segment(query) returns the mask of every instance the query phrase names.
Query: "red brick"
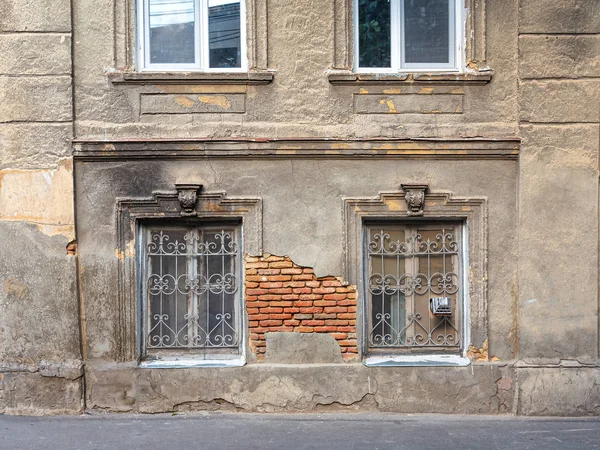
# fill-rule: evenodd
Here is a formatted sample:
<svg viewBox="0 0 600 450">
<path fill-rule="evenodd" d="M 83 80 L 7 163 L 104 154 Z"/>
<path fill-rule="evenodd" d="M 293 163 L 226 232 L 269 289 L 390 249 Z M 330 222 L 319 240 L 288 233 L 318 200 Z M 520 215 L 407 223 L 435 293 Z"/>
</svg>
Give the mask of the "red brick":
<svg viewBox="0 0 600 450">
<path fill-rule="evenodd" d="M 260 285 L 261 289 L 267 289 L 278 288 L 282 288 L 282 283 L 280 282 L 261 282 Z"/>
<path fill-rule="evenodd" d="M 341 284 L 339 280 L 323 280 L 322 282 L 322 286 L 327 287 L 341 287 Z"/>
<path fill-rule="evenodd" d="M 357 344 L 357 340 L 355 339 L 350 339 L 348 340 L 338 340 L 338 344 L 341 346 L 357 347 L 356 346 Z"/>
<path fill-rule="evenodd" d="M 246 295 L 261 295 L 268 294 L 268 290 L 264 289 L 246 289 Z"/>
<path fill-rule="evenodd" d="M 280 289 L 270 289 L 269 292 L 270 294 L 287 295 L 292 294 L 292 289 L 290 288 L 284 288 Z"/>
<path fill-rule="evenodd" d="M 262 276 L 256 275 L 250 275 L 252 276 L 247 276 L 245 277 L 245 281 L 256 282 L 261 282 L 265 280 L 267 278 Z"/>
<path fill-rule="evenodd" d="M 337 303 L 334 301 L 320 300 L 316 300 L 314 303 L 315 306 L 336 306 Z"/>
<path fill-rule="evenodd" d="M 310 294 L 312 293 L 312 289 L 304 287 L 305 288 L 294 288 L 293 291 L 294 294 Z"/>
<path fill-rule="evenodd" d="M 356 318 L 356 314 L 354 313 L 339 313 L 338 316 L 339 319 L 354 319 Z"/>
<path fill-rule="evenodd" d="M 271 328 L 271 332 L 290 332 L 294 331 L 294 327 L 292 326 L 279 326 L 281 327 L 277 327 Z"/>
<path fill-rule="evenodd" d="M 245 266 L 246 268 L 257 269 L 264 268 L 268 268 L 268 263 L 266 262 L 256 261 L 258 262 L 246 262 Z"/>
<path fill-rule="evenodd" d="M 293 319 L 289 319 L 291 320 L 286 320 L 284 321 L 284 325 L 289 326 L 296 326 L 300 325 L 301 322 L 299 320 Z"/>
<path fill-rule="evenodd" d="M 281 296 L 268 294 L 269 295 L 261 295 L 257 298 L 259 298 L 259 300 L 268 302 L 275 301 L 279 301 L 281 298 Z"/>
<path fill-rule="evenodd" d="M 282 295 L 282 300 L 297 300 L 299 297 L 299 295 L 295 294 L 285 294 L 287 295 Z"/>
<path fill-rule="evenodd" d="M 302 274 L 302 269 L 300 268 L 285 268 L 281 269 L 281 274 L 286 275 L 291 275 Z"/>
<path fill-rule="evenodd" d="M 348 312 L 351 313 L 356 313 L 356 308 L 357 310 L 356 306 L 349 306 L 348 308 Z"/>
<path fill-rule="evenodd" d="M 294 301 L 293 306 L 298 307 L 309 307 L 313 305 L 313 302 L 311 301 L 303 301 L 297 300 L 299 301 Z"/>
<path fill-rule="evenodd" d="M 258 273 L 257 269 L 247 269 L 249 268 L 245 269 L 245 275 L 247 276 L 252 275 L 256 275 Z"/>
<path fill-rule="evenodd" d="M 248 324 L 249 328 L 257 327 L 259 326 L 259 322 L 257 321 L 249 321 Z"/>
<path fill-rule="evenodd" d="M 253 314 L 248 316 L 249 321 L 259 321 L 269 319 L 268 314 Z M 261 325 L 262 327 L 262 324 Z"/>
<path fill-rule="evenodd" d="M 246 309 L 248 314 L 258 314 L 259 312 L 259 308 L 248 308 Z"/>
<path fill-rule="evenodd" d="M 332 300 L 339 301 L 346 300 L 347 298 L 346 294 L 327 294 L 323 296 L 325 300 Z M 261 286 L 262 288 L 262 284 L 261 282 Z"/>
<path fill-rule="evenodd" d="M 260 325 L 263 327 L 268 327 L 279 326 L 283 324 L 282 320 L 274 320 L 271 319 L 267 320 L 262 320 L 260 321 Z"/>
<path fill-rule="evenodd" d="M 315 327 L 315 332 L 325 333 L 329 333 L 337 331 L 337 329 L 336 327 L 328 326 L 318 326 L 320 327 Z"/>
<path fill-rule="evenodd" d="M 294 314 L 293 318 L 298 320 L 311 319 L 313 318 L 313 315 L 311 314 Z"/>
<path fill-rule="evenodd" d="M 294 302 L 292 301 L 275 301 L 270 303 L 270 306 L 275 307 L 292 307 Z"/>
<path fill-rule="evenodd" d="M 336 288 L 330 287 L 325 288 L 321 287 L 313 289 L 313 293 L 318 294 L 329 294 L 334 293 L 336 292 Z"/>
<path fill-rule="evenodd" d="M 302 322 L 302 326 L 311 326 L 315 327 L 324 326 L 324 321 L 322 320 L 303 320 Z"/>
<path fill-rule="evenodd" d="M 312 314 L 321 313 L 323 312 L 323 308 L 319 307 L 310 307 L 302 308 L 301 306 L 300 311 L 301 313 L 306 314 Z"/>
<path fill-rule="evenodd" d="M 260 308 L 262 309 L 260 310 L 262 314 L 274 314 L 281 313 L 283 312 L 283 308 L 279 307 L 268 307 L 264 308 Z"/>
<path fill-rule="evenodd" d="M 261 275 L 278 275 L 280 274 L 280 270 L 278 269 L 258 269 L 258 274 Z"/>
<path fill-rule="evenodd" d="M 313 327 L 299 326 L 297 328 L 296 326 L 294 330 L 295 332 L 306 333 L 310 333 L 314 332 L 314 328 Z"/>
<path fill-rule="evenodd" d="M 343 359 L 348 360 L 354 360 L 358 359 L 358 355 L 357 352 L 353 352 L 351 353 L 346 353 L 342 355 Z"/>
<path fill-rule="evenodd" d="M 287 258 L 280 256 L 274 255 L 270 255 L 262 258 L 261 257 L 262 261 L 270 262 L 283 261 Z"/>
<path fill-rule="evenodd" d="M 350 299 L 356 299 L 357 297 L 357 292 L 351 292 L 349 293 L 348 293 L 347 297 Z"/>
<path fill-rule="evenodd" d="M 247 301 L 246 303 L 246 307 L 248 308 L 252 308 L 259 307 L 257 308 L 269 306 L 269 304 L 268 302 L 260 301 L 256 300 L 258 301 Z M 249 298 L 247 297 L 246 297 L 247 299 Z"/>
<path fill-rule="evenodd" d="M 350 332 L 355 332 L 355 327 L 353 326 L 338 326 L 337 328 L 338 332 L 347 332 L 352 333 Z"/>
<path fill-rule="evenodd" d="M 293 280 L 298 281 L 303 280 L 308 281 L 313 280 L 314 276 L 309 274 L 302 274 L 300 275 L 293 275 Z"/>
<path fill-rule="evenodd" d="M 299 298 L 301 300 L 319 300 L 323 297 L 321 295 L 309 294 L 301 294 Z"/>
<path fill-rule="evenodd" d="M 355 306 L 356 304 L 356 299 L 345 299 L 347 300 L 342 300 L 337 302 L 337 305 L 342 306 Z"/>
<path fill-rule="evenodd" d="M 348 325 L 348 321 L 346 320 L 326 320 L 326 325 L 339 326 L 346 326 Z M 336 316 L 337 318 L 337 315 Z"/>
<path fill-rule="evenodd" d="M 332 333 L 332 336 L 337 340 L 343 340 L 347 339 L 348 335 L 349 334 L 343 333 Z M 335 328 L 334 326 L 333 328 Z"/>
<path fill-rule="evenodd" d="M 343 313 L 347 312 L 347 307 L 335 306 L 331 307 L 325 307 L 324 312 L 327 313 Z"/>
<path fill-rule="evenodd" d="M 314 318 L 317 319 L 321 320 L 326 319 L 336 319 L 338 315 L 334 314 L 314 314 Z"/>
<path fill-rule="evenodd" d="M 269 319 L 285 320 L 292 319 L 292 314 L 269 314 Z"/>
<path fill-rule="evenodd" d="M 271 281 L 280 281 L 282 282 L 287 281 L 291 281 L 292 277 L 291 275 L 278 275 L 274 276 L 270 276 L 269 279 Z"/>
<path fill-rule="evenodd" d="M 270 331 L 270 328 L 258 327 L 251 329 L 252 332 L 262 334 L 266 333 Z"/>
<path fill-rule="evenodd" d="M 314 269 L 312 268 L 303 268 L 303 273 L 308 274 L 312 274 L 314 273 Z"/>
<path fill-rule="evenodd" d="M 256 288 L 258 288 L 259 284 L 260 283 L 254 282 L 246 282 L 245 285 L 246 290 Z"/>
<path fill-rule="evenodd" d="M 258 300 L 258 296 L 254 296 L 246 295 L 245 297 L 247 301 L 254 301 Z"/>
<path fill-rule="evenodd" d="M 356 347 L 346 347 L 348 353 L 351 353 L 358 354 L 358 348 Z"/>
<path fill-rule="evenodd" d="M 290 261 L 282 261 L 278 262 L 271 262 L 269 265 L 270 268 L 290 268 L 294 266 L 294 264 Z"/>
<path fill-rule="evenodd" d="M 287 281 L 289 282 L 284 282 L 283 285 L 284 288 L 288 287 L 297 288 L 305 287 L 307 284 L 306 282 L 302 281 Z"/>
<path fill-rule="evenodd" d="M 250 335 L 250 339 L 253 340 L 262 340 L 264 335 L 257 334 L 255 333 L 251 333 Z"/>
<path fill-rule="evenodd" d="M 321 286 L 321 282 L 317 281 L 307 281 L 306 284 L 306 286 L 313 288 L 320 288 Z"/>
<path fill-rule="evenodd" d="M 336 289 L 335 287 L 335 292 L 340 293 L 347 293 L 352 292 L 352 289 L 348 287 L 337 287 Z"/>
<path fill-rule="evenodd" d="M 284 312 L 287 313 L 293 313 L 291 314 L 299 313 L 300 311 L 300 309 L 295 307 L 286 307 L 285 309 L 284 307 Z"/>
<path fill-rule="evenodd" d="M 266 342 L 264 341 L 254 341 L 253 345 L 257 347 L 264 347 L 266 346 Z"/>
</svg>

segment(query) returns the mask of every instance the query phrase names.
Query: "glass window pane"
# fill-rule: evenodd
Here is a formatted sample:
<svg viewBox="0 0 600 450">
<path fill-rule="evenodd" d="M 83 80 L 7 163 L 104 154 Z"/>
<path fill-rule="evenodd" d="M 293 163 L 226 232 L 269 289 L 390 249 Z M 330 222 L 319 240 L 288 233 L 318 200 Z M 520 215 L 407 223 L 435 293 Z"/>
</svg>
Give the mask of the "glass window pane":
<svg viewBox="0 0 600 450">
<path fill-rule="evenodd" d="M 386 68 L 391 67 L 391 34 L 390 11 L 390 0 L 358 0 L 359 30 L 358 29 L 359 41 L 359 66 L 362 68 Z"/>
<path fill-rule="evenodd" d="M 209 27 L 209 59 L 211 68 L 237 68 L 241 67 L 241 33 L 240 10 L 240 0 L 208 0 L 209 16 L 208 15 Z"/>
<path fill-rule="evenodd" d="M 149 0 L 149 9 L 150 63 L 157 64 L 195 63 L 194 33 L 194 0 Z"/>
<path fill-rule="evenodd" d="M 449 63 L 449 29 L 450 23 L 449 4 L 450 0 L 404 0 L 405 63 Z"/>
</svg>

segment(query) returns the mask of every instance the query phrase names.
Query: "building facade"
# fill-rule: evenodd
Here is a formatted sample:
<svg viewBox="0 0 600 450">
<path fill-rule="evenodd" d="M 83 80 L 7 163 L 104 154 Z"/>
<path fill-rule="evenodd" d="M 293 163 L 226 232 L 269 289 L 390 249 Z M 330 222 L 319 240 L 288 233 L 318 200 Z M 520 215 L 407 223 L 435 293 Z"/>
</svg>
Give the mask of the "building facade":
<svg viewBox="0 0 600 450">
<path fill-rule="evenodd" d="M 585 0 L 333 0 L 329 1 L 233 0 L 112 1 L 10 0 L 0 3 L 0 246 L 0 412 L 14 414 L 207 410 L 284 411 L 372 411 L 546 415 L 596 415 L 600 413 L 599 294 L 600 2 Z"/>
</svg>

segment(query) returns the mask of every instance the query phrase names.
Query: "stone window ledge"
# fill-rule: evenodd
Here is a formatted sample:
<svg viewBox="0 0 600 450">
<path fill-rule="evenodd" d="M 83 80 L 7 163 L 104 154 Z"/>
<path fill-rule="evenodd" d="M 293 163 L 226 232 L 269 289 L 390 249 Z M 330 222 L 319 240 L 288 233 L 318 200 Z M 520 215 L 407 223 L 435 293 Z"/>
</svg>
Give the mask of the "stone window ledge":
<svg viewBox="0 0 600 450">
<path fill-rule="evenodd" d="M 368 367 L 387 367 L 410 366 L 445 366 L 464 367 L 470 365 L 471 361 L 469 358 L 457 355 L 396 355 L 394 356 L 368 356 L 363 362 L 364 365 Z"/>
<path fill-rule="evenodd" d="M 162 368 L 166 369 L 175 368 L 185 368 L 208 367 L 241 367 L 245 365 L 246 361 L 244 357 L 237 357 L 239 358 L 227 359 L 202 359 L 204 360 L 190 358 L 182 359 L 156 360 L 148 360 L 140 362 L 139 367 L 142 368 Z"/>
<path fill-rule="evenodd" d="M 111 83 L 116 84 L 132 84 L 136 85 L 155 84 L 187 84 L 234 85 L 265 85 L 271 83 L 274 78 L 274 72 L 270 71 L 252 71 L 250 72 L 112 72 L 107 74 Z"/>
<path fill-rule="evenodd" d="M 357 86 L 366 85 L 394 85 L 417 84 L 462 85 L 486 85 L 492 80 L 493 71 L 485 71 L 461 73 L 454 72 L 448 73 L 443 72 L 437 73 L 400 73 L 396 74 L 386 73 L 357 73 L 342 71 L 332 71 L 327 75 L 329 82 L 333 85 Z"/>
</svg>

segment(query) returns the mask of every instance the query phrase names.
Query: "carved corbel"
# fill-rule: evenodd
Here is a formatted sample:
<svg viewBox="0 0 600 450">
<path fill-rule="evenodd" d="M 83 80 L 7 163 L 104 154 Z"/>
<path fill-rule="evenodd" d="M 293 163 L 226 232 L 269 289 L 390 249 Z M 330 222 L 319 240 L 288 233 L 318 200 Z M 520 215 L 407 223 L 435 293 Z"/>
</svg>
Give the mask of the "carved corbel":
<svg viewBox="0 0 600 450">
<path fill-rule="evenodd" d="M 407 206 L 407 212 L 409 216 L 422 216 L 424 207 L 425 199 L 425 194 L 429 187 L 427 184 L 401 184 L 401 187 L 405 193 L 405 198 Z"/>
<path fill-rule="evenodd" d="M 202 184 L 176 184 L 175 186 L 178 192 L 178 199 L 183 210 L 181 213 L 182 216 L 197 216 L 196 205 L 198 194 L 202 187 Z"/>
</svg>

